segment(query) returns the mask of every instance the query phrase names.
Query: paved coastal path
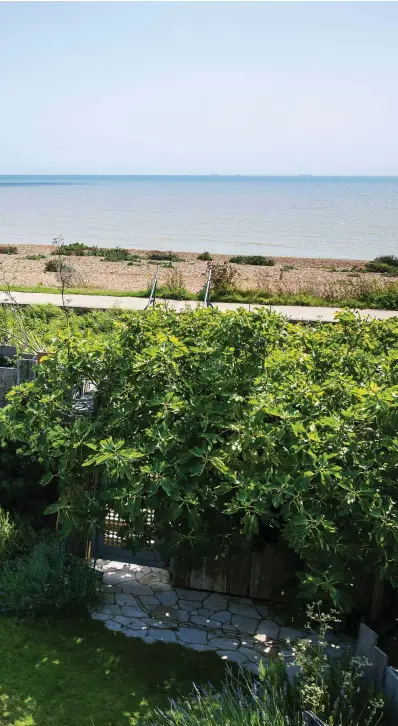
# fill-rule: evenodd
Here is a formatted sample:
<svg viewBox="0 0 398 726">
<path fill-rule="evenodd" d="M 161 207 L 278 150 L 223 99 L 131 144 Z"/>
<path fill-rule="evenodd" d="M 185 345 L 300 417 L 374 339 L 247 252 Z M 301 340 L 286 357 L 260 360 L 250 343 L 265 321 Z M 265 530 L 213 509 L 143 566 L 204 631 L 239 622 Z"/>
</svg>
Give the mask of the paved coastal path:
<svg viewBox="0 0 398 726">
<path fill-rule="evenodd" d="M 239 597 L 199 590 L 175 588 L 171 584 L 168 570 L 159 568 L 101 560 L 97 560 L 96 568 L 103 572 L 102 601 L 91 613 L 92 618 L 104 622 L 105 627 L 113 631 L 118 631 L 130 638 L 138 638 L 149 644 L 157 642 L 172 643 L 198 651 L 214 651 L 224 660 L 241 664 L 256 673 L 261 660 L 266 665 L 267 661 L 280 651 L 289 662 L 293 657 L 291 646 L 294 641 L 309 636 L 306 631 L 285 626 L 277 613 L 273 612 L 269 603 L 257 602 L 245 597 Z M 327 654 L 338 657 L 346 648 L 353 647 L 355 641 L 347 634 L 330 632 L 327 638 L 329 642 Z"/>
<path fill-rule="evenodd" d="M 333 307 L 280 306 L 276 305 L 269 306 L 253 304 L 235 303 L 220 303 L 212 304 L 221 311 L 230 310 L 263 308 L 279 313 L 294 321 L 314 321 L 333 322 L 335 315 L 341 309 Z M 119 308 L 125 310 L 143 310 L 148 302 L 146 298 L 109 296 L 105 295 L 72 295 L 65 295 L 66 304 L 72 308 L 103 309 Z M 41 293 L 10 292 L 14 301 L 21 305 L 27 305 L 51 303 L 58 306 L 62 306 L 62 299 L 60 294 Z M 385 319 L 398 316 L 398 311 L 365 309 L 358 311 L 361 317 L 368 317 L 378 319 Z M 202 304 L 195 301 L 176 301 L 170 300 L 166 301 L 169 307 L 177 311 L 183 310 L 187 307 L 194 309 Z M 0 304 L 6 304 L 11 302 L 7 292 L 0 292 Z"/>
</svg>

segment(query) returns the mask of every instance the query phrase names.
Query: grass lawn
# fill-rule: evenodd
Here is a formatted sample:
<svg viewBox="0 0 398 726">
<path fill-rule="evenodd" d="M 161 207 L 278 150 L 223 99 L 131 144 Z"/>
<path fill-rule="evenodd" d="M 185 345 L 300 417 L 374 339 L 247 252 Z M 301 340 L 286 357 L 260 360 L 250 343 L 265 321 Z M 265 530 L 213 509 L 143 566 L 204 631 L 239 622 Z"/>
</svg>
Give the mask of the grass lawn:
<svg viewBox="0 0 398 726">
<path fill-rule="evenodd" d="M 213 653 L 201 653 L 175 645 L 161 644 L 148 645 L 137 639 L 129 639 L 121 634 L 106 630 L 102 624 L 83 617 L 17 621 L 9 617 L 0 616 L 0 726 L 123 726 L 141 724 L 146 717 L 150 717 L 157 706 L 167 706 L 169 697 L 192 692 L 192 683 L 221 682 L 225 664 Z"/>
</svg>

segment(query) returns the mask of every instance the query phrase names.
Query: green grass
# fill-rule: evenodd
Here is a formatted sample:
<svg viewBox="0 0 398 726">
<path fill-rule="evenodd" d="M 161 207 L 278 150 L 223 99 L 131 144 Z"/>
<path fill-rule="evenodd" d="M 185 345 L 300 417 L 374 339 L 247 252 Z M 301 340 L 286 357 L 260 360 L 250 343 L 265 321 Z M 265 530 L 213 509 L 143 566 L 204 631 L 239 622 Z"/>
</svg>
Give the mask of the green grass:
<svg viewBox="0 0 398 726">
<path fill-rule="evenodd" d="M 253 290 L 242 290 L 236 289 L 223 291 L 218 294 L 212 292 L 211 297 L 212 302 L 226 302 L 267 305 L 290 305 L 324 307 L 334 307 L 360 309 L 377 309 L 398 310 L 398 287 L 392 291 L 375 293 L 364 299 L 352 298 L 346 298 L 339 300 L 334 300 L 313 295 L 309 293 L 294 293 L 268 294 L 264 292 Z M 149 290 L 131 291 L 125 291 L 85 288 L 70 288 L 65 291 L 65 295 L 85 295 L 121 297 L 132 297 L 145 298 L 149 296 Z M 29 286 L 13 285 L 12 292 L 22 292 L 60 294 L 59 288 L 43 286 Z M 186 291 L 182 297 L 173 296 L 173 299 L 194 300 L 200 300 L 204 298 L 201 292 L 197 295 Z M 167 294 L 167 288 L 158 287 L 158 297 L 162 297 L 163 292 Z M 0 291 L 7 291 L 8 287 L 0 284 Z"/>
<path fill-rule="evenodd" d="M 22 621 L 0 616 L 0 726 L 125 726 L 141 724 L 146 717 L 150 717 L 156 707 L 167 707 L 169 698 L 192 692 L 192 682 L 205 683 L 209 680 L 216 684 L 221 682 L 224 672 L 223 662 L 213 653 L 199 653 L 176 645 L 160 644 L 148 645 L 137 639 L 129 639 L 119 633 L 108 632 L 103 625 L 86 618 Z"/>
<path fill-rule="evenodd" d="M 122 297 L 146 297 L 148 293 L 147 291 L 123 291 L 102 289 L 84 288 L 69 288 L 64 292 L 67 294 L 95 295 L 94 296 L 100 295 Z M 45 293 L 52 294 L 60 294 L 60 291 L 59 287 L 54 287 L 41 285 L 35 286 L 31 286 L 13 285 L 11 292 Z M 0 291 L 6 291 L 10 288 L 4 285 L 0 285 Z"/>
</svg>

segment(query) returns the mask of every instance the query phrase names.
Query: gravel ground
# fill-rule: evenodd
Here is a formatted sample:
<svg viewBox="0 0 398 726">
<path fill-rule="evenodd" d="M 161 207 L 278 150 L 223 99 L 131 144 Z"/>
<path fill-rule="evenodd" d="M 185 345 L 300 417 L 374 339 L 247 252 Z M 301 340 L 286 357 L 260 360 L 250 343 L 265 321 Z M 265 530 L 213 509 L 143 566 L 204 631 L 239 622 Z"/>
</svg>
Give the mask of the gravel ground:
<svg viewBox="0 0 398 726">
<path fill-rule="evenodd" d="M 312 292 L 316 294 L 325 294 L 338 290 L 357 290 L 362 284 L 376 284 L 382 286 L 391 283 L 391 278 L 386 279 L 379 275 L 359 272 L 363 266 L 363 261 L 354 260 L 275 257 L 275 267 L 263 267 L 244 265 L 234 265 L 237 269 L 236 285 L 242 289 L 258 289 L 271 292 Z M 121 291 L 136 291 L 144 289 L 149 285 L 156 269 L 156 263 L 151 265 L 147 259 L 148 252 L 131 248 L 132 253 L 140 254 L 143 260 L 130 267 L 126 262 L 108 262 L 96 257 L 70 257 L 67 262 L 73 267 L 73 279 L 70 286 L 75 287 Z M 17 255 L 0 255 L 0 284 L 32 286 L 42 285 L 48 287 L 58 285 L 57 273 L 44 272 L 45 262 L 51 258 L 52 246 L 19 245 Z M 181 274 L 185 287 L 191 292 L 196 293 L 203 287 L 206 277 L 207 263 L 196 259 L 197 253 L 188 252 L 177 254 L 185 261 L 173 264 L 173 269 L 160 267 L 159 285 L 167 283 L 172 275 Z M 229 259 L 227 255 L 213 255 L 213 263 L 221 263 Z M 46 259 L 28 260 L 27 255 L 46 254 Z"/>
</svg>

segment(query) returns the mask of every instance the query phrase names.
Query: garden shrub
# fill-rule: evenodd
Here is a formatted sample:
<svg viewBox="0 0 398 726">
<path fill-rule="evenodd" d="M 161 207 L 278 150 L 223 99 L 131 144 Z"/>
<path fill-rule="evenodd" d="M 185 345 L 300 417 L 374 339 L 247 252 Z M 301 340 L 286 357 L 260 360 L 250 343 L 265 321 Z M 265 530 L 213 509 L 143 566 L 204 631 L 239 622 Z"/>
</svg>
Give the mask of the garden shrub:
<svg viewBox="0 0 398 726">
<path fill-rule="evenodd" d="M 230 257 L 229 262 L 237 264 L 261 266 L 274 266 L 276 261 L 272 258 L 259 255 L 238 255 Z"/>
<path fill-rule="evenodd" d="M 317 597 L 345 611 L 353 606 L 361 577 L 376 574 L 397 587 L 398 512 L 395 505 L 397 472 L 396 435 L 398 428 L 397 387 L 398 320 L 361 320 L 352 313 L 341 314 L 335 324 L 295 325 L 267 311 L 222 313 L 203 309 L 176 314 L 161 308 L 118 317 L 116 331 L 97 340 L 79 335 L 55 343 L 50 354 L 40 366 L 35 380 L 14 389 L 0 415 L 0 436 L 17 441 L 20 449 L 38 458 L 49 473 L 42 483 L 53 482 L 52 473 L 59 472 L 59 502 L 48 511 L 57 512 L 66 531 L 77 527 L 90 535 L 109 507 L 125 518 L 125 545 L 132 549 L 146 546 L 149 537 L 157 550 L 200 562 L 202 558 L 242 547 L 242 538 L 252 547 L 261 548 L 270 529 L 301 558 L 300 592 L 308 601 Z M 95 418 L 74 417 L 73 387 L 84 378 L 98 382 Z M 93 490 L 93 476 L 100 476 L 103 486 Z M 147 523 L 146 509 L 154 510 L 154 524 Z"/>
<path fill-rule="evenodd" d="M 48 612 L 71 611 L 81 606 L 95 602 L 100 584 L 100 575 L 85 561 L 68 552 L 65 541 L 50 536 L 37 542 L 30 550 L 13 559 L 7 560 L 0 571 L 0 610 L 11 613 L 32 615 Z"/>
<path fill-rule="evenodd" d="M 12 255 L 18 253 L 18 247 L 14 245 L 0 245 L 0 254 Z"/>
</svg>

